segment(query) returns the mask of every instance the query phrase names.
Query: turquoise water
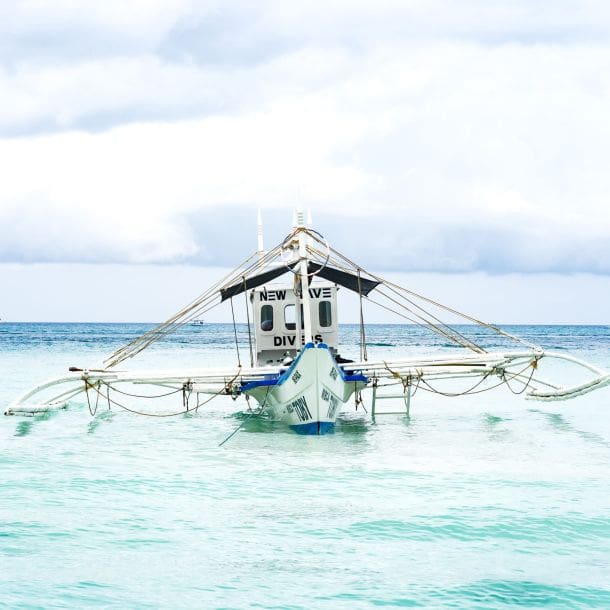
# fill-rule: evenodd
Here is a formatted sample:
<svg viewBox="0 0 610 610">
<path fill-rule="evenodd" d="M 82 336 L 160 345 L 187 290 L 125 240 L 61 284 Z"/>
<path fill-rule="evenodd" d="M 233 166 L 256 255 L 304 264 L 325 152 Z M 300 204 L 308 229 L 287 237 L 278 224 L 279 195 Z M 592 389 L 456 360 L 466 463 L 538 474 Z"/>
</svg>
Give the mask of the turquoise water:
<svg viewBox="0 0 610 610">
<path fill-rule="evenodd" d="M 169 419 L 153 419 L 101 408 L 93 418 L 82 401 L 63 412 L 33 418 L 0 417 L 0 608 L 364 608 L 383 607 L 470 608 L 610 608 L 610 392 L 609 388 L 569 402 L 535 404 L 502 389 L 475 397 L 448 399 L 421 392 L 414 397 L 410 419 L 400 415 L 379 416 L 374 424 L 362 410 L 345 412 L 334 435 L 304 438 L 269 422 L 250 419 L 223 448 L 217 445 L 243 421 L 243 402 L 213 402 L 195 414 Z M 0 408 L 34 382 L 63 373 L 69 365 L 92 365 L 147 327 L 143 325 L 0 324 Z M 189 328 L 132 362 L 134 366 L 166 366 L 233 363 L 232 328 L 221 324 Z M 551 349 L 564 350 L 610 369 L 610 327 L 516 327 L 511 330 Z M 450 348 L 409 326 L 380 326 L 370 329 L 371 357 L 384 353 L 426 353 Z M 356 355 L 357 329 L 343 326 L 344 356 Z M 484 335 L 478 338 L 490 347 L 503 347 Z M 167 410 L 181 405 L 168 401 Z"/>
</svg>

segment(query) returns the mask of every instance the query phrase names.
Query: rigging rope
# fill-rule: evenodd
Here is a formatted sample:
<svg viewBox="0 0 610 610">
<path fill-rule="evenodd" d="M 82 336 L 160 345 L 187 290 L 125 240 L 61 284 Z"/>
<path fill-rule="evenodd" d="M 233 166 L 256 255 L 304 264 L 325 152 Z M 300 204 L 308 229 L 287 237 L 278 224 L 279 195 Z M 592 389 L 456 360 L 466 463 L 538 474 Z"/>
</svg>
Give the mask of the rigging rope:
<svg viewBox="0 0 610 610">
<path fill-rule="evenodd" d="M 248 295 L 247 288 L 247 284 L 245 275 L 243 279 L 244 285 L 244 292 L 245 304 L 247 319 L 249 347 L 250 361 L 250 365 L 253 369 L 254 365 L 253 349 L 251 328 L 249 310 Z"/>
<path fill-rule="evenodd" d="M 363 311 L 363 299 L 362 290 L 361 275 L 361 271 L 358 267 L 358 293 L 359 297 L 360 319 L 360 335 L 361 357 L 362 361 L 368 361 L 367 351 L 365 331 Z"/>
<path fill-rule="evenodd" d="M 330 261 L 340 269 L 358 274 L 358 291 L 360 299 L 361 355 L 363 359 L 367 360 L 362 300 L 363 296 L 377 305 L 417 325 L 432 331 L 444 337 L 453 343 L 482 354 L 486 351 L 458 330 L 445 323 L 412 299 L 417 299 L 536 350 L 540 348 L 495 326 L 488 324 L 367 271 L 366 275 L 381 284 L 376 291 L 383 299 L 399 308 L 403 313 L 362 293 L 362 269 L 347 257 L 329 246 L 318 234 L 304 227 L 298 227 L 282 242 L 261 257 L 259 253 L 255 253 L 246 259 L 236 268 L 165 322 L 150 330 L 114 352 L 105 362 L 110 368 L 125 360 L 134 356 L 168 334 L 175 331 L 196 316 L 217 306 L 220 302 L 220 291 L 233 284 L 240 277 L 247 289 L 246 278 L 260 269 L 281 258 L 288 240 L 293 239 L 301 232 L 305 232 L 310 238 L 307 248 L 309 253 L 325 265 Z M 248 317 L 248 329 L 251 366 L 254 366 L 251 325 L 246 295 L 246 309 Z M 326 251 L 321 253 L 313 244 L 323 246 Z M 238 361 L 241 366 L 240 356 L 238 352 Z M 234 334 L 237 335 L 234 322 Z"/>
<path fill-rule="evenodd" d="M 238 342 L 235 316 L 233 304 L 233 299 L 231 296 L 230 301 L 233 327 L 235 342 L 238 364 L 241 368 L 241 363 L 239 346 Z"/>
<path fill-rule="evenodd" d="M 393 292 L 398 295 L 402 292 L 405 293 L 470 322 L 488 329 L 499 335 L 526 346 L 536 351 L 542 351 L 540 346 L 524 340 L 496 326 L 487 323 L 443 304 L 390 281 L 367 270 L 367 275 L 377 281 L 386 286 Z M 405 296 L 400 296 L 419 309 L 456 334 L 461 335 L 457 330 L 444 323 L 438 318 Z M 331 247 L 331 252 L 342 260 L 353 270 L 359 269 L 358 265 L 341 253 Z M 318 243 L 323 243 L 313 235 L 312 238 Z M 474 345 L 477 345 L 469 339 L 462 337 Z M 316 252 L 320 257 L 320 251 Z M 411 312 L 416 316 L 415 312 Z M 477 347 L 482 350 L 480 346 Z"/>
<path fill-rule="evenodd" d="M 432 314 L 400 294 L 399 296 L 424 313 L 423 315 L 415 311 L 388 295 L 377 286 L 376 292 L 385 298 L 394 303 L 412 315 L 417 317 L 421 322 L 398 312 L 372 299 L 370 295 L 366 296 L 367 300 L 387 310 L 400 316 L 421 327 L 434 332 L 443 336 L 450 341 L 478 353 L 483 353 L 486 351 L 457 330 L 451 327 Z M 341 263 L 333 258 L 332 262 L 339 269 L 349 273 L 354 271 L 361 272 L 360 268 L 350 261 L 350 267 L 346 267 Z M 382 286 L 388 283 L 381 278 L 376 278 Z M 320 252 L 312 248 L 312 253 L 314 252 L 320 257 Z M 368 272 L 365 272 L 372 277 L 374 276 Z M 429 318 L 425 317 L 426 314 Z"/>
<path fill-rule="evenodd" d="M 248 276 L 274 260 L 281 251 L 280 244 L 261 257 L 256 252 L 249 257 L 238 267 L 217 282 L 201 295 L 166 321 L 136 338 L 113 353 L 105 362 L 108 368 L 112 367 L 125 360 L 134 356 L 168 334 L 177 330 L 198 315 L 204 310 L 208 311 L 220 303 L 220 291 L 235 282 L 236 278 Z M 248 265 L 254 257 L 258 258 L 255 262 Z M 215 304 L 214 300 L 219 300 Z"/>
</svg>

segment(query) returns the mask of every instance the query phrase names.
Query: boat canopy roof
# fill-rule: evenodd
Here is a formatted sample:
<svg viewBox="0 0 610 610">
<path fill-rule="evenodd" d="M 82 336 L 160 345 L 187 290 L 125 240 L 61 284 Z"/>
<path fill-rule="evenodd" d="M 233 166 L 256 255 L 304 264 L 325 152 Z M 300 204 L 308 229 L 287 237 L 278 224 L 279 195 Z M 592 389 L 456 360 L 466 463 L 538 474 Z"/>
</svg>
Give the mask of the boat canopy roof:
<svg viewBox="0 0 610 610">
<path fill-rule="evenodd" d="M 360 294 L 366 296 L 381 283 L 375 280 L 364 278 L 359 275 L 340 270 L 327 265 L 323 265 L 310 261 L 308 264 L 308 274 L 311 276 L 318 276 Z M 221 290 L 221 301 L 224 301 L 253 288 L 263 285 L 287 273 L 293 269 L 297 263 L 293 262 L 251 277 L 244 277 L 242 281 L 231 285 Z"/>
</svg>

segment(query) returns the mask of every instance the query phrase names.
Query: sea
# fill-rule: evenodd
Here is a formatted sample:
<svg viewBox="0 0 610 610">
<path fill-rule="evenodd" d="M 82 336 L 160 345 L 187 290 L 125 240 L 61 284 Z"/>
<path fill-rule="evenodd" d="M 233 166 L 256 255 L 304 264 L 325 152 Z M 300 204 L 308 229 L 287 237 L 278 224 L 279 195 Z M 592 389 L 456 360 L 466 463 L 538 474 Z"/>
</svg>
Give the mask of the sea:
<svg viewBox="0 0 610 610">
<path fill-rule="evenodd" d="M 327 609 L 410 608 L 507 609 L 511 608 L 610 609 L 610 386 L 568 402 L 533 402 L 503 386 L 474 396 L 446 397 L 419 389 L 412 398 L 409 417 L 400 398 L 380 401 L 377 409 L 392 412 L 371 417 L 370 396 L 342 413 L 334 434 L 303 437 L 276 423 L 253 415 L 244 399 L 218 398 L 191 412 L 171 417 L 149 417 L 127 411 L 114 404 L 88 404 L 82 395 L 62 411 L 32 417 L 0 416 L 0 609 L 81 608 Z M 0 328 L 0 409 L 44 379 L 63 375 L 70 366 L 95 368 L 113 351 L 151 327 L 145 324 L 1 323 Z M 120 367 L 165 368 L 236 365 L 235 339 L 231 325 L 211 324 L 183 328 Z M 512 326 L 505 329 L 547 349 L 584 359 L 610 370 L 610 326 Z M 442 340 L 415 326 L 373 325 L 367 329 L 368 359 L 458 352 Z M 141 398 L 135 410 L 171 413 L 183 410 L 182 394 L 151 401 Z M 340 326 L 342 356 L 359 358 L 359 327 Z M 541 370 L 565 385 L 578 377 L 571 367 L 541 364 Z M 479 330 L 467 327 L 487 349 L 506 349 L 505 343 Z M 237 328 L 241 361 L 249 363 L 247 328 Z"/>
</svg>

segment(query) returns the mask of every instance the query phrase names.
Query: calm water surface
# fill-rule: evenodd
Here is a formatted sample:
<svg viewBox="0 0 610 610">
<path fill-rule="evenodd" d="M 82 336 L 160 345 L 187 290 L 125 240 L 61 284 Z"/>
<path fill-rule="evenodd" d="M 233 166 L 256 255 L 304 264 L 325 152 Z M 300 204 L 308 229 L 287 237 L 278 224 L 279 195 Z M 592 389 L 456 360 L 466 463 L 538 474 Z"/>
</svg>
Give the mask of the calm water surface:
<svg viewBox="0 0 610 610">
<path fill-rule="evenodd" d="M 474 397 L 447 399 L 420 392 L 413 399 L 411 418 L 388 414 L 373 421 L 362 410 L 345 412 L 334 436 L 303 437 L 273 423 L 251 419 L 222 449 L 217 445 L 243 421 L 244 401 L 216 400 L 195 414 L 168 419 L 140 417 L 120 410 L 101 408 L 93 418 L 82 400 L 56 414 L 32 418 L 0 417 L 0 608 L 342 608 L 405 607 L 479 609 L 530 608 L 610 608 L 610 392 L 609 388 L 567 403 L 538 403 L 515 397 L 504 389 Z M 37 381 L 63 373 L 69 365 L 91 366 L 148 327 L 144 325 L 80 324 L 0 324 L 0 408 Z M 223 324 L 187 328 L 129 365 L 168 367 L 234 363 L 232 328 Z M 511 327 L 511 331 L 551 349 L 564 350 L 610 369 L 610 329 L 606 327 Z M 451 348 L 409 326 L 375 326 L 369 331 L 370 355 L 427 353 Z M 357 328 L 342 327 L 344 355 L 356 356 Z M 492 349 L 504 347 L 483 332 L 476 338 Z M 179 409 L 181 399 L 169 397 L 166 410 Z M 244 357 L 246 329 L 239 328 Z"/>
</svg>

